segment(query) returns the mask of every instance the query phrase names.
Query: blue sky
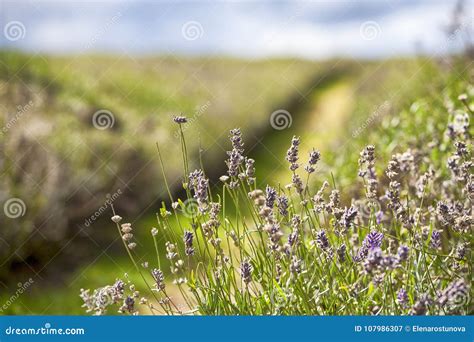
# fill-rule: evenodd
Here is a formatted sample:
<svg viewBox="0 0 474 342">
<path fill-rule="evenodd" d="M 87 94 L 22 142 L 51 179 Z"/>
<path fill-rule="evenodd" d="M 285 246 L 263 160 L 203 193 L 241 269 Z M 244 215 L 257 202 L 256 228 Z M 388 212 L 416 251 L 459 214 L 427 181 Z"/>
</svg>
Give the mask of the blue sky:
<svg viewBox="0 0 474 342">
<path fill-rule="evenodd" d="M 97 52 L 126 53 L 133 55 L 148 54 L 182 54 L 186 55 L 221 54 L 246 57 L 293 56 L 316 59 L 338 56 L 373 58 L 412 54 L 419 50 L 425 54 L 442 53 L 455 50 L 460 47 L 460 39 L 447 40 L 442 30 L 449 20 L 456 1 L 429 0 L 313 1 L 213 1 L 120 1 L 114 0 L 92 1 L 57 1 L 1 0 L 0 25 L 2 30 L 0 45 L 28 51 L 64 54 Z M 21 38 L 6 39 L 6 30 L 15 24 L 19 25 Z M 468 0 L 466 25 L 473 27 L 473 0 Z"/>
</svg>

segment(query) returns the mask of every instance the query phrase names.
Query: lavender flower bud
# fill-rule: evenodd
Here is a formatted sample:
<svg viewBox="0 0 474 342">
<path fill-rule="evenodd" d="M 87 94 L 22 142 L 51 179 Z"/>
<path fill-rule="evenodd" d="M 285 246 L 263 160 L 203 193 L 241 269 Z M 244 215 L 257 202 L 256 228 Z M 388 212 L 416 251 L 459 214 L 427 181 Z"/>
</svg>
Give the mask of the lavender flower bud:
<svg viewBox="0 0 474 342">
<path fill-rule="evenodd" d="M 131 296 L 127 296 L 125 299 L 120 311 L 125 312 L 127 312 L 131 314 L 135 314 L 135 301 Z"/>
<path fill-rule="evenodd" d="M 193 241 L 194 235 L 193 233 L 189 231 L 185 231 L 184 234 L 183 240 L 185 244 L 185 253 L 187 256 L 194 255 L 195 250 L 193 246 Z"/>
<path fill-rule="evenodd" d="M 308 164 L 305 168 L 305 169 L 308 173 L 312 173 L 315 172 L 315 167 L 314 167 L 320 159 L 320 152 L 313 149 L 310 153 Z"/>
<path fill-rule="evenodd" d="M 408 257 L 409 252 L 409 248 L 407 246 L 403 245 L 399 246 L 397 253 L 399 263 L 406 261 Z"/>
<path fill-rule="evenodd" d="M 151 273 L 155 281 L 156 290 L 161 291 L 165 289 L 165 284 L 164 280 L 165 280 L 163 272 L 159 269 L 156 269 L 156 268 L 152 270 Z"/>
<path fill-rule="evenodd" d="M 374 247 L 376 248 L 370 248 L 368 252 L 367 257 L 364 263 L 364 268 L 367 273 L 370 273 L 381 266 L 382 266 L 383 261 L 383 257 L 382 250 L 378 247 Z"/>
<path fill-rule="evenodd" d="M 347 249 L 345 244 L 341 244 L 337 250 L 337 253 L 338 259 L 340 263 L 344 263 L 346 259 L 346 249 Z"/>
<path fill-rule="evenodd" d="M 265 205 L 270 208 L 273 208 L 275 202 L 277 198 L 277 193 L 275 189 L 267 185 L 266 190 Z"/>
<path fill-rule="evenodd" d="M 383 237 L 384 237 L 383 233 L 382 233 L 375 231 L 371 231 L 366 237 L 363 243 L 365 245 L 370 249 L 371 248 L 376 248 L 381 246 Z"/>
<path fill-rule="evenodd" d="M 302 270 L 302 260 L 298 258 L 298 257 L 294 255 L 292 258 L 290 265 L 290 272 L 294 274 L 300 274 Z"/>
<path fill-rule="evenodd" d="M 408 295 L 405 289 L 401 288 L 397 293 L 397 302 L 402 308 L 406 308 L 408 303 Z"/>
<path fill-rule="evenodd" d="M 420 297 L 416 302 L 414 306 L 412 307 L 411 312 L 412 315 L 426 315 L 428 310 L 428 306 L 431 304 L 431 300 L 429 296 L 426 294 L 424 294 L 420 296 Z"/>
<path fill-rule="evenodd" d="M 294 136 L 292 139 L 290 148 L 288 149 L 286 159 L 290 164 L 290 169 L 291 171 L 295 171 L 299 166 L 297 162 L 298 162 L 299 145 L 300 143 L 299 137 Z"/>
<path fill-rule="evenodd" d="M 254 167 L 255 160 L 250 158 L 246 158 L 245 163 L 246 167 L 245 176 L 246 174 L 248 184 L 253 184 L 255 181 L 255 165 Z"/>
<path fill-rule="evenodd" d="M 356 208 L 355 207 L 351 207 L 349 208 L 345 208 L 344 212 L 340 221 L 341 226 L 346 227 L 344 228 L 349 229 L 351 225 L 355 219 L 358 213 Z"/>
<path fill-rule="evenodd" d="M 244 145 L 242 137 L 241 131 L 239 128 L 235 128 L 230 131 L 230 138 L 233 149 L 234 149 L 241 153 L 244 151 Z"/>
<path fill-rule="evenodd" d="M 297 174 L 293 174 L 292 179 L 292 183 L 296 190 L 299 194 L 302 194 L 304 189 L 303 187 L 303 183 L 301 179 Z"/>
<path fill-rule="evenodd" d="M 330 244 L 326 234 L 324 230 L 320 230 L 322 231 L 317 232 L 316 237 L 316 241 L 319 247 L 323 250 L 327 250 L 330 246 Z"/>
<path fill-rule="evenodd" d="M 201 212 L 205 212 L 207 210 L 208 198 L 208 192 L 209 180 L 205 176 L 203 170 L 196 170 L 189 174 L 190 189 L 194 191 L 194 197 L 197 201 Z"/>
<path fill-rule="evenodd" d="M 187 122 L 187 118 L 183 116 L 175 116 L 173 119 L 174 122 L 178 124 L 183 124 Z"/>
<path fill-rule="evenodd" d="M 441 235 L 439 230 L 433 230 L 430 241 L 430 246 L 435 249 L 439 249 L 441 246 Z"/>
<path fill-rule="evenodd" d="M 243 281 L 247 284 L 251 282 L 252 281 L 252 277 L 253 267 L 250 262 L 246 259 L 240 264 L 240 273 Z"/>
<path fill-rule="evenodd" d="M 277 200 L 277 204 L 280 215 L 285 216 L 287 216 L 288 215 L 289 199 L 284 195 L 280 196 L 279 196 Z"/>
</svg>

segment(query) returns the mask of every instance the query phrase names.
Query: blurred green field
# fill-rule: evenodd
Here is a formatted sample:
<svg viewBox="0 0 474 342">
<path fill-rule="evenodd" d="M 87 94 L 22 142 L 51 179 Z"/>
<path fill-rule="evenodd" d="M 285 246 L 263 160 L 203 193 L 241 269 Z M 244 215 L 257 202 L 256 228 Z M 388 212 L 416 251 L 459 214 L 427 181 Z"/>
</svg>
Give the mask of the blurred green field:
<svg viewBox="0 0 474 342">
<path fill-rule="evenodd" d="M 269 179 L 284 185 L 289 181 L 287 167 L 282 162 L 292 136 L 302 136 L 302 155 L 314 147 L 322 152 L 322 165 L 314 186 L 331 176 L 341 188 L 355 188 L 358 152 L 368 143 L 376 143 L 382 165 L 394 151 L 427 141 L 445 123 L 440 93 L 455 98 L 472 80 L 472 61 L 454 59 L 449 69 L 436 60 L 418 58 L 381 61 L 337 61 L 315 62 L 293 59 L 247 61 L 227 58 L 180 58 L 172 56 L 136 59 L 129 56 L 94 56 L 64 57 L 32 56 L 9 52 L 0 52 L 0 102 L 8 114 L 3 125 L 14 117 L 18 104 L 33 102 L 32 108 L 5 134 L 1 135 L 3 175 L 0 189 L 3 196 L 13 196 L 25 199 L 28 210 L 22 220 L 0 219 L 6 244 L 0 253 L 3 260 L 0 275 L 6 290 L 0 294 L 0 303 L 5 303 L 15 292 L 16 283 L 34 277 L 34 285 L 4 310 L 2 314 L 84 314 L 78 293 L 81 288 L 94 288 L 110 283 L 127 272 L 135 283 L 141 283 L 116 238 L 114 227 L 109 220 L 110 210 L 88 228 L 83 221 L 103 204 L 107 194 L 122 189 L 124 193 L 114 204 L 126 221 L 133 217 L 142 259 L 151 259 L 154 252 L 153 243 L 146 237 L 155 223 L 154 215 L 165 196 L 155 146 L 157 140 L 161 145 L 169 178 L 175 190 L 180 179 L 179 142 L 171 118 L 181 112 L 193 120 L 185 127 L 192 163 L 197 166 L 200 146 L 204 165 L 215 181 L 223 171 L 228 129 L 241 127 L 249 154 L 255 160 L 260 187 Z M 270 114 L 278 109 L 286 109 L 292 116 L 292 126 L 283 130 L 274 130 L 269 123 Z M 96 129 L 91 122 L 93 114 L 100 109 L 110 110 L 115 120 L 114 126 L 105 130 Z M 419 125 L 429 128 L 420 133 Z"/>
<path fill-rule="evenodd" d="M 22 54 L 3 51 L 0 55 L 0 99 L 4 115 L 1 123 L 5 129 L 0 138 L 2 149 L 2 201 L 12 196 L 22 199 L 28 209 L 22 220 L 1 220 L 10 227 L 4 232 L 0 255 L 2 262 L 1 277 L 13 262 L 31 259 L 32 263 L 45 263 L 61 246 L 61 242 L 76 236 L 77 230 L 87 230 L 83 221 L 104 204 L 107 194 L 122 193 L 114 205 L 123 212 L 136 214 L 151 207 L 164 196 L 157 160 L 155 142 L 159 142 L 164 153 L 172 187 L 176 189 L 176 175 L 181 165 L 175 150 L 178 141 L 176 128 L 172 126 L 172 116 L 184 113 L 194 120 L 186 129 L 191 154 L 195 155 L 200 144 L 207 147 L 202 154 L 205 161 L 216 162 L 223 153 L 222 147 L 230 128 L 240 125 L 251 133 L 268 124 L 268 115 L 299 89 L 304 89 L 312 76 L 324 70 L 323 64 L 293 60 L 246 61 L 228 58 L 190 58 L 166 57 L 136 59 L 129 56 L 102 56 L 54 57 Z M 109 112 L 113 125 L 99 129 L 94 126 L 94 113 Z M 40 247 L 46 241 L 51 247 L 46 251 Z M 225 167 L 222 162 L 216 170 Z"/>
</svg>

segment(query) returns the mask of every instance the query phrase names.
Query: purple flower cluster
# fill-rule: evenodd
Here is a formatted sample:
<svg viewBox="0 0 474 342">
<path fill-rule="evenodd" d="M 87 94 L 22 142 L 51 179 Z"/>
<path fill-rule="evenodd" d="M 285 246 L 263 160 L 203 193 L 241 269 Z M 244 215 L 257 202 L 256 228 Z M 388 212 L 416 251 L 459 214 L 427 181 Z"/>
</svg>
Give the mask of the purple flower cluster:
<svg viewBox="0 0 474 342">
<path fill-rule="evenodd" d="M 381 247 L 382 241 L 384 236 L 383 233 L 382 233 L 375 231 L 371 231 L 365 238 L 362 243 L 362 245 L 357 254 L 353 259 L 357 262 L 364 260 L 367 256 L 370 249 L 379 248 Z"/>
<path fill-rule="evenodd" d="M 298 163 L 299 155 L 298 157 L 300 141 L 299 137 L 294 136 L 291 141 L 291 145 L 287 152 L 286 159 L 290 164 L 290 169 L 291 171 L 295 171 L 299 167 Z"/>
<path fill-rule="evenodd" d="M 267 185 L 266 190 L 266 196 L 265 201 L 266 201 L 265 205 L 270 208 L 274 208 L 274 204 L 277 198 L 277 191 L 273 188 Z"/>
<path fill-rule="evenodd" d="M 323 230 L 316 232 L 316 242 L 321 249 L 324 250 L 328 250 L 329 246 L 330 248 L 330 243 L 324 230 Z"/>
<path fill-rule="evenodd" d="M 352 224 L 357 216 L 358 212 L 356 208 L 352 206 L 349 208 L 346 207 L 340 221 L 340 225 L 346 229 L 349 229 Z"/>
<path fill-rule="evenodd" d="M 245 159 L 242 155 L 244 151 L 244 144 L 242 138 L 241 130 L 238 128 L 230 130 L 230 138 L 232 146 L 232 150 L 227 152 L 229 157 L 226 162 L 228 168 L 228 172 L 227 172 L 230 177 L 237 177 L 239 174 L 239 169 Z M 239 184 L 234 182 L 232 187 L 235 187 Z"/>
<path fill-rule="evenodd" d="M 184 234 L 183 240 L 185 244 L 185 253 L 187 256 L 194 255 L 195 250 L 193 246 L 193 241 L 194 235 L 193 233 L 189 231 L 185 231 Z"/>
<path fill-rule="evenodd" d="M 320 152 L 313 149 L 314 150 L 310 152 L 308 164 L 309 165 L 305 166 L 305 170 L 309 173 L 313 173 L 316 171 L 315 166 L 320 159 Z"/>
<path fill-rule="evenodd" d="M 253 267 L 249 261 L 250 260 L 244 259 L 240 265 L 240 274 L 244 283 L 247 284 L 251 282 L 252 281 L 252 277 Z"/>
<path fill-rule="evenodd" d="M 205 176 L 203 171 L 199 169 L 192 172 L 189 176 L 189 183 L 190 189 L 194 191 L 194 196 L 199 206 L 200 211 L 204 213 L 207 209 L 208 199 L 208 192 L 209 180 Z"/>
</svg>

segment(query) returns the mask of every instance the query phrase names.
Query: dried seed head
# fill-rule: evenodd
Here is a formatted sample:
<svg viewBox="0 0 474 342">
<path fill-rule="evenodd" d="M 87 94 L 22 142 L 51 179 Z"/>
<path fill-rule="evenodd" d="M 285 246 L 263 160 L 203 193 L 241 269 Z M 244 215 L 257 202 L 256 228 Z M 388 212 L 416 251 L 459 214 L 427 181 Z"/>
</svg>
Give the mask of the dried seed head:
<svg viewBox="0 0 474 342">
<path fill-rule="evenodd" d="M 127 242 L 131 240 L 133 238 L 133 234 L 131 233 L 125 233 L 124 235 L 123 233 L 122 239 Z"/>
<path fill-rule="evenodd" d="M 111 219 L 114 223 L 118 223 L 121 222 L 122 218 L 122 217 L 118 215 L 114 215 Z"/>
</svg>

